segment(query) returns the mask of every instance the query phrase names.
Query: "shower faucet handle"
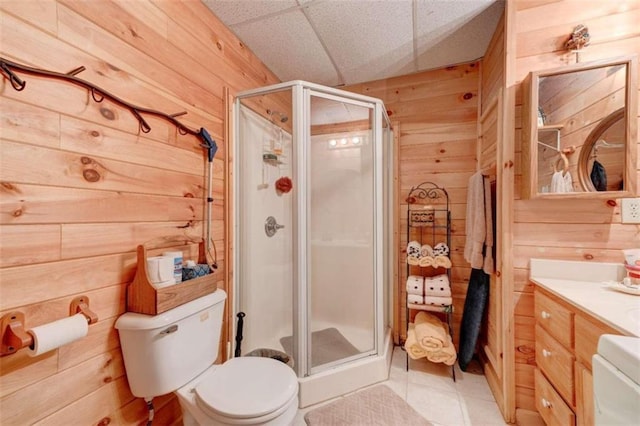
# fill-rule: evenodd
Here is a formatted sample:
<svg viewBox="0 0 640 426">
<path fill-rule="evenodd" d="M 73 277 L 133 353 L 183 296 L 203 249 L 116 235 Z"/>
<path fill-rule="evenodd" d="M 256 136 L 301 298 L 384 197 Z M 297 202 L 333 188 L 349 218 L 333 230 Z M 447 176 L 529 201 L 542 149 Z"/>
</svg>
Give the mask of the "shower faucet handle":
<svg viewBox="0 0 640 426">
<path fill-rule="evenodd" d="M 276 234 L 277 230 L 284 228 L 285 226 L 277 223 L 277 220 L 272 216 L 270 216 L 266 219 L 265 224 L 265 232 L 268 237 L 271 237 Z"/>
</svg>

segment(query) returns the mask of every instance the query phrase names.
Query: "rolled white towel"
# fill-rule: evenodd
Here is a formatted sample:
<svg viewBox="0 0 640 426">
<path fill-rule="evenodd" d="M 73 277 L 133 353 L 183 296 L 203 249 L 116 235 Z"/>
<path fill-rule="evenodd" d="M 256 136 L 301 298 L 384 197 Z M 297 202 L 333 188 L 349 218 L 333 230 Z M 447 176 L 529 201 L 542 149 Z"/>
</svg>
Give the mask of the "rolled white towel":
<svg viewBox="0 0 640 426">
<path fill-rule="evenodd" d="M 425 303 L 424 300 L 424 296 L 415 294 L 408 294 L 407 297 L 407 302 L 410 304 L 417 304 L 422 305 Z"/>
<path fill-rule="evenodd" d="M 434 264 L 434 258 L 431 256 L 424 256 L 426 257 L 421 257 L 419 260 L 419 266 L 424 267 L 436 266 Z"/>
<path fill-rule="evenodd" d="M 424 277 L 415 275 L 410 275 L 407 279 L 406 289 L 408 294 L 418 295 L 423 296 L 424 294 Z"/>
<path fill-rule="evenodd" d="M 431 351 L 427 351 L 427 359 L 432 362 L 437 363 L 444 363 L 449 366 L 453 365 L 456 361 L 457 355 L 455 347 L 452 342 L 451 336 L 447 334 L 447 341 L 445 345 L 441 348 Z"/>
<path fill-rule="evenodd" d="M 452 263 L 448 256 L 443 255 L 439 255 L 434 257 L 433 266 L 438 267 L 442 267 L 448 269 L 452 267 Z"/>
<path fill-rule="evenodd" d="M 416 260 L 420 258 L 421 256 L 421 244 L 417 241 L 413 240 L 408 243 L 407 250 L 407 257 L 410 258 L 415 258 Z"/>
<path fill-rule="evenodd" d="M 426 356 L 427 352 L 419 345 L 417 343 L 415 335 L 414 327 L 414 323 L 409 323 L 409 327 L 407 333 L 407 338 L 405 342 L 404 346 L 409 356 L 413 359 L 418 359 Z"/>
<path fill-rule="evenodd" d="M 428 351 L 431 351 L 443 348 L 447 342 L 448 333 L 443 323 L 435 315 L 422 311 L 416 315 L 414 320 L 415 328 L 415 335 L 417 343 L 424 349 Z"/>
<path fill-rule="evenodd" d="M 451 297 L 451 290 L 449 280 L 446 274 L 442 274 L 433 277 L 429 277 L 425 278 L 424 285 L 424 292 L 425 296 L 446 297 Z"/>
<path fill-rule="evenodd" d="M 420 257 L 424 257 L 429 256 L 433 257 L 433 249 L 430 245 L 426 244 L 425 244 L 421 246 L 421 250 Z"/>
</svg>

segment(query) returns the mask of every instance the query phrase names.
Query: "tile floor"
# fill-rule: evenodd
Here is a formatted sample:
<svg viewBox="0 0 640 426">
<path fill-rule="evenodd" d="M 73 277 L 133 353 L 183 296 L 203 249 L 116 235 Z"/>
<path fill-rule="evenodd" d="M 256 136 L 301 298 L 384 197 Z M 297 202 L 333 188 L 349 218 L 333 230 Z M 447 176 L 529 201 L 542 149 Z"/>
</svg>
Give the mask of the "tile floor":
<svg viewBox="0 0 640 426">
<path fill-rule="evenodd" d="M 410 367 L 408 372 L 405 368 L 406 353 L 399 347 L 395 347 L 393 355 L 389 380 L 382 383 L 390 387 L 420 414 L 435 426 L 483 426 L 506 425 L 485 379 L 478 366 L 470 364 L 467 372 L 462 372 L 456 364 L 456 383 L 451 379 L 451 368 L 443 364 L 434 364 L 424 359 L 418 360 L 410 360 Z M 294 426 L 305 426 L 304 415 L 309 411 L 319 406 L 332 402 L 328 401 L 317 405 L 299 410 L 294 422 Z"/>
</svg>

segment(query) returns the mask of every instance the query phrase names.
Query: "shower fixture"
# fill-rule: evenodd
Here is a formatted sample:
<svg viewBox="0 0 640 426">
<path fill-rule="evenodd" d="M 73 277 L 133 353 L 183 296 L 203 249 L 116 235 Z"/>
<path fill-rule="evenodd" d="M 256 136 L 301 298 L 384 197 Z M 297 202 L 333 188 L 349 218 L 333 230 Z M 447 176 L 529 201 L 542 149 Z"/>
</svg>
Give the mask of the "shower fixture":
<svg viewBox="0 0 640 426">
<path fill-rule="evenodd" d="M 272 110 L 271 109 L 267 109 L 267 113 L 270 117 L 271 121 L 273 122 L 274 117 L 272 116 L 276 115 L 280 118 L 280 122 L 283 123 L 287 122 L 288 120 L 288 116 L 285 114 L 281 112 Z"/>
</svg>

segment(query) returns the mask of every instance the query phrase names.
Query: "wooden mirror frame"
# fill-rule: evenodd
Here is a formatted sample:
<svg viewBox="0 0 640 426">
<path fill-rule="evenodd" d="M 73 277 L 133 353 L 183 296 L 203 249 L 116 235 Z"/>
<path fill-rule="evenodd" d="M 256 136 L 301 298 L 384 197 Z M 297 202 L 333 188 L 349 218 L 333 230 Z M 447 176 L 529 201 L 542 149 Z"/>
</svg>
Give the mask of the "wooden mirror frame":
<svg viewBox="0 0 640 426">
<path fill-rule="evenodd" d="M 529 74 L 522 83 L 523 96 L 522 111 L 522 187 L 521 199 L 541 198 L 619 198 L 636 196 L 638 136 L 637 126 L 638 118 L 638 88 L 637 55 L 631 55 L 622 57 L 577 64 L 550 70 L 534 71 Z M 586 186 L 582 179 L 583 172 L 578 171 L 583 192 L 561 193 L 541 193 L 538 189 L 538 109 L 539 101 L 538 90 L 540 78 L 564 74 L 617 65 L 626 65 L 625 114 L 625 133 L 626 137 L 624 183 L 626 187 L 621 191 L 595 191 L 594 185 Z"/>
<path fill-rule="evenodd" d="M 608 129 L 619 121 L 625 119 L 625 108 L 620 108 L 612 113 L 601 121 L 589 134 L 586 139 L 584 144 L 581 149 L 578 161 L 578 174 L 580 183 L 584 191 L 593 192 L 598 192 L 592 181 L 588 167 L 592 152 L 597 143 Z M 602 192 L 611 192 L 609 191 L 599 191 Z M 629 166 L 626 163 L 625 168 Z M 625 159 L 627 155 L 625 151 Z"/>
</svg>

